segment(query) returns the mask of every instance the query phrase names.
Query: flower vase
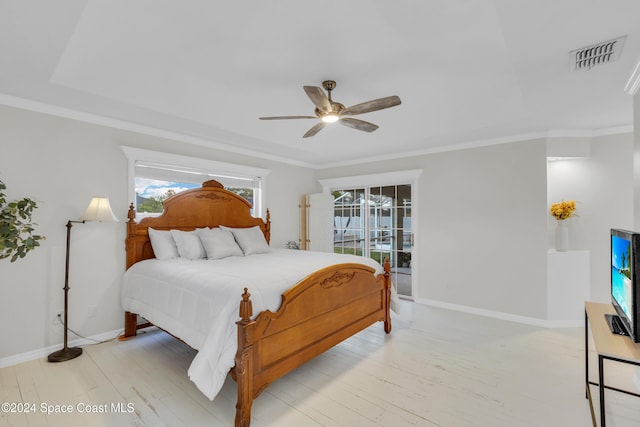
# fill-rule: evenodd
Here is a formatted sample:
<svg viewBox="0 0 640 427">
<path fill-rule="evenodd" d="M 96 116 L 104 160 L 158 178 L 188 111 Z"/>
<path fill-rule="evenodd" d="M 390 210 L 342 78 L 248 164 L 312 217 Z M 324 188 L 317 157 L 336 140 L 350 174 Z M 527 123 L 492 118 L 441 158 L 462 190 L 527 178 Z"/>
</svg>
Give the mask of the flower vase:
<svg viewBox="0 0 640 427">
<path fill-rule="evenodd" d="M 567 225 L 564 220 L 558 220 L 555 232 L 555 238 L 556 250 L 560 252 L 565 252 L 569 251 L 569 230 Z"/>
</svg>

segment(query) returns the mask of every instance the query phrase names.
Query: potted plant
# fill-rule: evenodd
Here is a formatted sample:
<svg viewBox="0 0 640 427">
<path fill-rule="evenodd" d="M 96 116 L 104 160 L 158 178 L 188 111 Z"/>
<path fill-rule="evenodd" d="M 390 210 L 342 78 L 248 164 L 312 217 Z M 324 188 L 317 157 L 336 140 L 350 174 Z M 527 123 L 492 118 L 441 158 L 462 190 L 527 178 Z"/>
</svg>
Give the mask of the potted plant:
<svg viewBox="0 0 640 427">
<path fill-rule="evenodd" d="M 399 252 L 398 256 L 399 258 L 399 262 L 401 267 L 410 267 L 411 259 L 411 253 L 409 252 Z"/>
<path fill-rule="evenodd" d="M 9 258 L 11 262 L 15 262 L 18 258 L 24 258 L 28 252 L 40 246 L 39 241 L 46 238 L 43 236 L 33 234 L 36 224 L 32 222 L 32 211 L 37 208 L 37 203 L 33 200 L 29 198 L 25 198 L 15 201 L 7 202 L 5 193 L 6 185 L 0 180 L 0 259 Z"/>
</svg>

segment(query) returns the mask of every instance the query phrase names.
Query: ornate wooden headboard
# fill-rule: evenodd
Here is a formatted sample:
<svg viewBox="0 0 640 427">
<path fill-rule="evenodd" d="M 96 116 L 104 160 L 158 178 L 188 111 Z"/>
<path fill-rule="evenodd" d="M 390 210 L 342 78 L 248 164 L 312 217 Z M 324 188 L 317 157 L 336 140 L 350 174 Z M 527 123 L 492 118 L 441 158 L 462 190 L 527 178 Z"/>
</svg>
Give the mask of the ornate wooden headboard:
<svg viewBox="0 0 640 427">
<path fill-rule="evenodd" d="M 175 229 L 189 231 L 205 227 L 216 227 L 222 225 L 234 228 L 246 228 L 258 225 L 264 233 L 266 241 L 270 242 L 270 215 L 268 210 L 266 221 L 251 216 L 250 211 L 251 207 L 250 203 L 240 196 L 232 192 L 225 190 L 219 182 L 213 180 L 203 183 L 201 188 L 183 191 L 171 197 L 164 201 L 164 211 L 161 216 L 144 218 L 137 224 L 135 220 L 136 213 L 133 204 L 129 207 L 127 228 L 126 247 L 126 269 L 140 260 L 155 258 L 149 237 L 148 228 L 163 230 Z"/>
</svg>

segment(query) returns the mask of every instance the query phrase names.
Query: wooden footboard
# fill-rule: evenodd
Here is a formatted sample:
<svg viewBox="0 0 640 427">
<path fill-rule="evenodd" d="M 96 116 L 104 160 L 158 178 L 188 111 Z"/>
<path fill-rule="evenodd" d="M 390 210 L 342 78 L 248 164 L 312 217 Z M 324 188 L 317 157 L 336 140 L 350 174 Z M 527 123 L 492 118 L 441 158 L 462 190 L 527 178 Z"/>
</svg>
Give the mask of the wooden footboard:
<svg viewBox="0 0 640 427">
<path fill-rule="evenodd" d="M 385 333 L 391 332 L 390 305 L 391 287 L 389 273 L 389 263 L 387 259 L 384 266 L 385 274 L 374 278 L 374 269 L 358 264 L 341 264 L 319 270 L 284 293 L 281 306 L 277 312 L 266 311 L 259 314 L 255 320 L 251 320 L 252 312 L 250 296 L 246 288 L 240 307 L 240 319 L 238 323 L 238 351 L 236 357 L 236 364 L 231 373 L 237 384 L 238 392 L 235 427 L 249 427 L 252 402 L 270 383 L 358 332 L 378 321 L 383 321 Z"/>
</svg>

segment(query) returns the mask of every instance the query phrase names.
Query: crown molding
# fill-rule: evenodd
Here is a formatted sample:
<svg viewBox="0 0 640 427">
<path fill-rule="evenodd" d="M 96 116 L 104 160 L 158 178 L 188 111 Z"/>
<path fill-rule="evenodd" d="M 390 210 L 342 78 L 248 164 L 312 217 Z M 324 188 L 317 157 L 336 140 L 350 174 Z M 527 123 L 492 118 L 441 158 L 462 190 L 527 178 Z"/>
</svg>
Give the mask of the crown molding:
<svg viewBox="0 0 640 427">
<path fill-rule="evenodd" d="M 79 121 L 93 124 L 176 141 L 225 151 L 279 162 L 307 168 L 315 168 L 312 164 L 262 152 L 236 147 L 228 143 L 206 139 L 135 123 L 71 109 L 41 102 L 26 99 L 0 93 L 0 105 L 2 105 Z"/>
<path fill-rule="evenodd" d="M 210 140 L 152 127 L 62 107 L 0 93 L 0 105 L 4 105 L 17 108 L 61 117 L 132 132 L 158 137 L 248 156 L 316 170 L 320 170 L 338 167 L 350 166 L 367 163 L 454 151 L 538 139 L 558 137 L 594 137 L 633 132 L 633 125 L 587 130 L 551 130 L 522 134 L 510 135 L 482 140 L 473 140 L 444 146 L 427 148 L 403 152 L 397 152 L 339 162 L 332 162 L 321 164 L 315 164 L 252 150 L 236 147 L 228 143 Z M 635 91 L 640 85 L 640 60 L 633 74 L 635 78 Z"/>
<path fill-rule="evenodd" d="M 420 156 L 478 148 L 504 144 L 551 138 L 588 138 L 629 133 L 633 133 L 633 125 L 587 130 L 565 130 L 559 129 L 523 134 L 510 135 L 482 140 L 476 140 L 458 143 L 445 146 L 435 147 L 403 152 L 396 152 L 389 154 L 374 156 L 347 161 L 331 163 L 318 166 L 314 166 L 314 169 L 325 169 L 348 166 L 352 166 L 364 163 L 371 163 L 389 160 Z"/>
<path fill-rule="evenodd" d="M 625 92 L 634 97 L 638 91 L 640 87 L 640 59 L 636 64 L 634 69 L 628 79 L 624 89 Z"/>
</svg>

